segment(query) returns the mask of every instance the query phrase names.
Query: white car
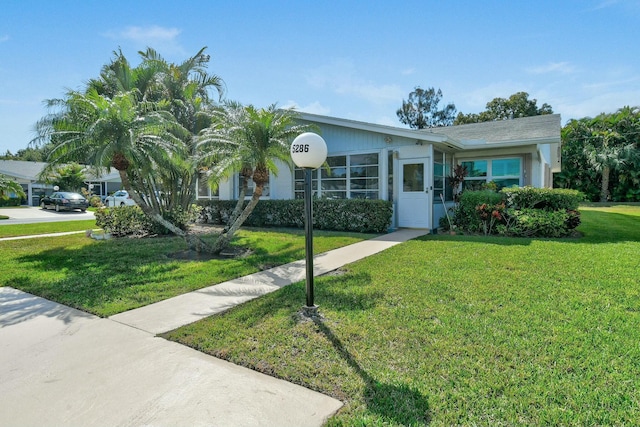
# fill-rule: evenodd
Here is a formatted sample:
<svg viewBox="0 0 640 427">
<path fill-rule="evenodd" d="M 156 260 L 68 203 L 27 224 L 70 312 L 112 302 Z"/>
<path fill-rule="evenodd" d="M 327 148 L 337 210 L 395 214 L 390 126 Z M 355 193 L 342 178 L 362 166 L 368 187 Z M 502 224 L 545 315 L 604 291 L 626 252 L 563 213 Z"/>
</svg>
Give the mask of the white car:
<svg viewBox="0 0 640 427">
<path fill-rule="evenodd" d="M 131 197 L 126 190 L 121 190 L 114 193 L 114 194 L 106 197 L 104 202 L 107 207 L 127 206 L 131 206 L 136 205 L 135 201 Z"/>
</svg>

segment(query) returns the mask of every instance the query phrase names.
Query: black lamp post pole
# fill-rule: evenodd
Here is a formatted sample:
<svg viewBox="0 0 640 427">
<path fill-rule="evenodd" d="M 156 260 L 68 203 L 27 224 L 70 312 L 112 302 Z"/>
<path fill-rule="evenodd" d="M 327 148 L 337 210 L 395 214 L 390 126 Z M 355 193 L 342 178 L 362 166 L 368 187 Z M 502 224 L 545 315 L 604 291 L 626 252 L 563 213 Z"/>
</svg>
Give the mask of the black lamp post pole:
<svg viewBox="0 0 640 427">
<path fill-rule="evenodd" d="M 313 217 L 312 194 L 312 168 L 305 168 L 305 234 L 306 272 L 306 306 L 310 308 L 314 308 L 314 276 L 313 253 Z"/>
</svg>

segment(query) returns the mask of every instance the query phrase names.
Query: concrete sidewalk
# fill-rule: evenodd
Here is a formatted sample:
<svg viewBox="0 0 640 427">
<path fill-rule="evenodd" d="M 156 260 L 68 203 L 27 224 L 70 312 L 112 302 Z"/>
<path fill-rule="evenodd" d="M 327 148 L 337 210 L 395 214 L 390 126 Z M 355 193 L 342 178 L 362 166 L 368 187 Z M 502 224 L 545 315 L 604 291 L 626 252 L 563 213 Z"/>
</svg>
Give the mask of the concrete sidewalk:
<svg viewBox="0 0 640 427">
<path fill-rule="evenodd" d="M 185 294 L 153 304 L 112 316 L 109 319 L 155 334 L 166 332 L 228 309 L 239 304 L 271 292 L 290 284 L 304 280 L 306 276 L 305 260 L 301 260 Z M 379 252 L 406 241 L 427 234 L 426 230 L 405 229 L 314 256 L 314 275 L 321 275 Z"/>
<path fill-rule="evenodd" d="M 142 425 L 165 426 L 319 426 L 342 406 L 341 402 L 316 392 L 225 362 L 184 346 L 155 337 L 156 333 L 176 328 L 305 278 L 304 260 L 276 268 L 104 319 L 7 287 L 0 288 L 0 426 L 135 426 Z M 425 233 L 424 231 L 403 230 L 320 255 L 314 261 L 316 274 L 322 274 Z"/>
</svg>

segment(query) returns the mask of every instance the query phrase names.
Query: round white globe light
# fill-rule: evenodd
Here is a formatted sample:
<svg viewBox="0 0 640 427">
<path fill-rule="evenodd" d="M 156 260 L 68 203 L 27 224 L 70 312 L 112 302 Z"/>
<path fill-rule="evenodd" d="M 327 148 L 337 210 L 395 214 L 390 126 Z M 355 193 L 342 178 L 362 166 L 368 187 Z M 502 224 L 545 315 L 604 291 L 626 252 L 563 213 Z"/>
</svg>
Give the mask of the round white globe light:
<svg viewBox="0 0 640 427">
<path fill-rule="evenodd" d="M 298 167 L 302 168 L 317 169 L 324 163 L 327 157 L 327 147 L 323 138 L 315 133 L 307 132 L 301 134 L 295 138 L 290 147 L 290 153 L 293 161 Z"/>
<path fill-rule="evenodd" d="M 54 192 L 55 191 L 58 191 L 59 189 L 59 188 L 57 185 L 53 187 Z"/>
</svg>

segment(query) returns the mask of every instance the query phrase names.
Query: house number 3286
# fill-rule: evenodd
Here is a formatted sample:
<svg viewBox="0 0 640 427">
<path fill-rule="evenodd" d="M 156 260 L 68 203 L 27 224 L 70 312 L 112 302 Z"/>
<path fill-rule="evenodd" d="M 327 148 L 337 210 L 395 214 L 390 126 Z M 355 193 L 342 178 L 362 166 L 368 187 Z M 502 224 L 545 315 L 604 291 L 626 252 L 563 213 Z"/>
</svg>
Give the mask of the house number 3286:
<svg viewBox="0 0 640 427">
<path fill-rule="evenodd" d="M 293 145 L 292 146 L 292 152 L 295 153 L 305 153 L 309 152 L 309 144 L 295 144 Z"/>
</svg>

